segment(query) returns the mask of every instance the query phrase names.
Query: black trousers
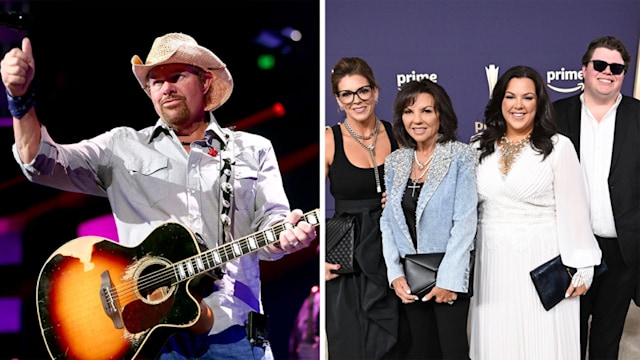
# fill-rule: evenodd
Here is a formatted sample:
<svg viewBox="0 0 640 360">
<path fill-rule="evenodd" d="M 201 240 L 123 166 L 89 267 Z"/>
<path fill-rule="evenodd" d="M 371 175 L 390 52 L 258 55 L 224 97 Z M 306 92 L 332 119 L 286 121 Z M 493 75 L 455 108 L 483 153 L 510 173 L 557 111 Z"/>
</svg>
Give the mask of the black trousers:
<svg viewBox="0 0 640 360">
<path fill-rule="evenodd" d="M 446 303 L 437 303 L 433 300 L 426 302 L 419 301 L 409 304 L 405 304 L 401 306 L 405 314 L 406 326 L 401 326 L 400 337 L 411 341 L 403 341 L 404 349 L 403 359 L 439 359 L 469 359 L 469 346 L 467 332 L 467 323 L 470 301 L 469 297 L 459 296 L 452 306 Z"/>
<path fill-rule="evenodd" d="M 592 285 L 588 292 L 581 297 L 581 359 L 585 359 L 588 345 L 589 360 L 618 360 L 619 346 L 631 300 L 634 294 L 637 281 L 638 263 L 626 265 L 623 260 L 617 239 L 611 238 L 603 238 L 596 236 L 608 268 L 606 272 L 594 278 Z"/>
</svg>

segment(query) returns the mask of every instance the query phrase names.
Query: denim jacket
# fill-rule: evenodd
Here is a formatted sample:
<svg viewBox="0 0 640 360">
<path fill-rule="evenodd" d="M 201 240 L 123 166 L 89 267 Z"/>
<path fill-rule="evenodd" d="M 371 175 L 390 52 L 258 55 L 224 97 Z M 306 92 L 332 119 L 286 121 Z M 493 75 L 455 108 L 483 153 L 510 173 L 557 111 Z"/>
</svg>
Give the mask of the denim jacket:
<svg viewBox="0 0 640 360">
<path fill-rule="evenodd" d="M 444 252 L 445 255 L 439 268 L 436 283 L 438 287 L 457 292 L 464 292 L 468 290 L 470 268 L 469 267 L 470 253 L 473 248 L 477 225 L 477 204 L 478 200 L 476 184 L 477 151 L 468 145 L 457 141 L 437 143 L 430 168 L 419 196 L 416 210 L 417 238 L 418 247 L 416 252 L 413 244 L 402 206 L 402 201 L 411 172 L 414 153 L 413 148 L 401 148 L 390 154 L 385 161 L 385 184 L 387 191 L 387 201 L 381 217 L 381 226 L 384 256 L 390 285 L 397 278 L 404 275 L 402 260 L 407 254 Z"/>
</svg>

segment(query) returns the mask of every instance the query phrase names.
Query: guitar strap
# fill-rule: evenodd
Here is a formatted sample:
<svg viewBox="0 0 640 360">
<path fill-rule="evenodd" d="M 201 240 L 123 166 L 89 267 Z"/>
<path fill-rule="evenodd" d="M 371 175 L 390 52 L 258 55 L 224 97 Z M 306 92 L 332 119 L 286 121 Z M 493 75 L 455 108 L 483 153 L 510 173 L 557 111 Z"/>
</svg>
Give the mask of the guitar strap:
<svg viewBox="0 0 640 360">
<path fill-rule="evenodd" d="M 222 148 L 220 153 L 221 157 L 220 177 L 219 210 L 220 208 L 218 243 L 220 245 L 233 240 L 233 237 L 231 229 L 232 219 L 231 209 L 233 202 L 234 169 L 235 159 L 235 148 L 233 138 L 233 133 L 234 127 L 222 129 L 226 142 L 221 145 Z"/>
<path fill-rule="evenodd" d="M 216 246 L 220 246 L 227 242 L 233 241 L 231 228 L 232 220 L 231 208 L 233 203 L 233 186 L 235 158 L 235 148 L 233 138 L 233 132 L 235 127 L 220 128 L 224 140 L 219 137 L 220 149 L 219 155 L 221 160 L 219 166 L 220 170 L 219 177 L 219 214 Z M 224 268 L 225 264 L 216 268 L 211 272 L 214 278 L 221 279 L 225 272 Z M 209 137 L 207 141 L 210 147 L 214 147 L 212 137 L 218 137 L 212 130 L 207 137 Z M 207 249 L 207 245 L 201 237 L 197 236 L 197 240 Z"/>
</svg>

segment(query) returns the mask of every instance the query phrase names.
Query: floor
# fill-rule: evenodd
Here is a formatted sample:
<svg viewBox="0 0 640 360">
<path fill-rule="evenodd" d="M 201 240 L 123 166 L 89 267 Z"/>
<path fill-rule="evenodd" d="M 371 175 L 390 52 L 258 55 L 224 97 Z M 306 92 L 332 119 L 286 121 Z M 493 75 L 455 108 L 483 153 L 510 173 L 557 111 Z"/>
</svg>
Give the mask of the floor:
<svg viewBox="0 0 640 360">
<path fill-rule="evenodd" d="M 636 306 L 632 300 L 625 324 L 625 328 L 623 334 L 620 345 L 619 360 L 636 360 L 640 359 L 640 307 Z M 322 347 L 325 352 L 323 359 L 328 360 L 328 356 L 326 353 L 326 340 L 323 335 Z"/>
<path fill-rule="evenodd" d="M 636 360 L 640 359 L 640 307 L 637 307 L 632 300 L 625 324 L 625 330 L 624 330 L 621 342 L 619 356 L 619 360 Z"/>
</svg>

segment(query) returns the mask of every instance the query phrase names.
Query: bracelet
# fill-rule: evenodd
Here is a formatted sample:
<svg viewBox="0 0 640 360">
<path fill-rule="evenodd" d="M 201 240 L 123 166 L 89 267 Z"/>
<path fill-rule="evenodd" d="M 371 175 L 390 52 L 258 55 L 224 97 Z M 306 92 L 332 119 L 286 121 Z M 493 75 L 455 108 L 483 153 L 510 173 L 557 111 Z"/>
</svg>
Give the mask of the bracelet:
<svg viewBox="0 0 640 360">
<path fill-rule="evenodd" d="M 16 97 L 12 96 L 7 89 L 5 89 L 7 97 L 9 111 L 13 117 L 17 119 L 21 119 L 35 104 L 35 93 L 31 86 L 26 93 L 22 96 Z"/>
</svg>

